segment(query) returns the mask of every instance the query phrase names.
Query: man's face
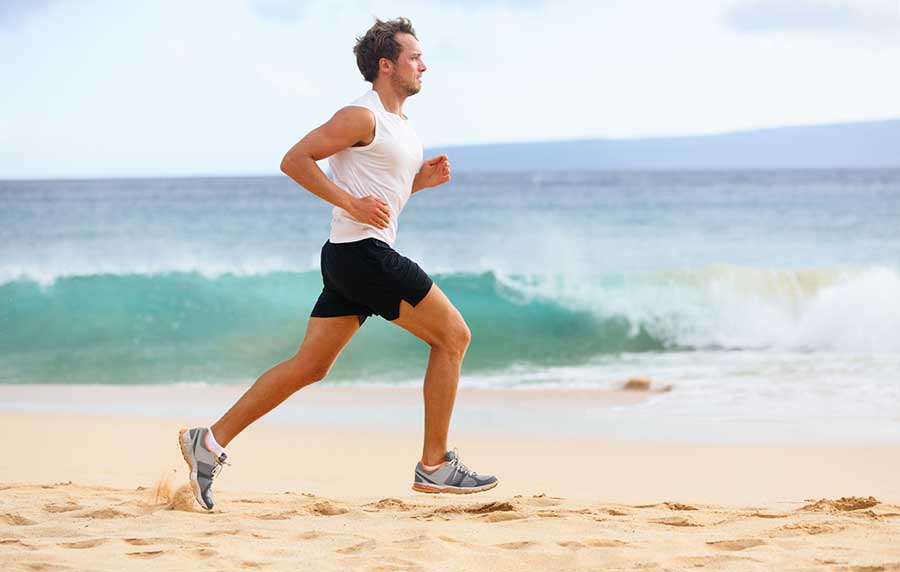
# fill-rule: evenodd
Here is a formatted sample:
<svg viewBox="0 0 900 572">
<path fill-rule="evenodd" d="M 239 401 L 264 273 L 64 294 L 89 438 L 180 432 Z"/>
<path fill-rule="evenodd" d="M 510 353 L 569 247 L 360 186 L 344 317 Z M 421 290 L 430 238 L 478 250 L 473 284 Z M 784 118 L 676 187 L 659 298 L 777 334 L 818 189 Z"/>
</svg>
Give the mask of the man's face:
<svg viewBox="0 0 900 572">
<path fill-rule="evenodd" d="M 393 64 L 393 73 L 391 77 L 391 82 L 408 96 L 414 95 L 420 91 L 422 82 L 421 77 L 423 73 L 427 69 L 422 59 L 421 49 L 418 42 L 414 36 L 404 33 L 397 33 L 395 38 L 402 48 L 398 57 L 397 62 Z"/>
</svg>

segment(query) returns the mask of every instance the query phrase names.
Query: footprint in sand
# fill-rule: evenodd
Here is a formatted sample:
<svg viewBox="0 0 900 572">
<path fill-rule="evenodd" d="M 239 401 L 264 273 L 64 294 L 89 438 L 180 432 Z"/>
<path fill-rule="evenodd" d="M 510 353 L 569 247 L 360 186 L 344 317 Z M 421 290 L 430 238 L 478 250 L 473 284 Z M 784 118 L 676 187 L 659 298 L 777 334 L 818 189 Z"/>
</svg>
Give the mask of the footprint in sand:
<svg viewBox="0 0 900 572">
<path fill-rule="evenodd" d="M 517 542 L 512 542 L 497 544 L 495 545 L 496 547 L 511 550 L 517 550 L 526 549 L 531 547 L 535 547 L 539 545 L 539 543 L 532 541 L 515 541 Z"/>
<path fill-rule="evenodd" d="M 142 559 L 150 559 L 158 557 L 165 552 L 161 550 L 156 551 L 151 551 L 129 552 L 125 554 L 130 557 Z"/>
<path fill-rule="evenodd" d="M 109 519 L 128 517 L 133 515 L 107 507 L 106 509 L 100 509 L 77 515 L 77 518 Z"/>
<path fill-rule="evenodd" d="M 713 548 L 728 551 L 738 551 L 767 544 L 764 540 L 756 539 L 738 539 L 734 540 L 712 541 L 707 541 L 706 544 Z"/>
<path fill-rule="evenodd" d="M 52 513 L 61 513 L 73 511 L 82 509 L 83 507 L 77 503 L 72 502 L 68 502 L 64 504 L 57 504 L 51 503 L 44 506 L 43 509 L 45 512 Z"/>
<path fill-rule="evenodd" d="M 287 520 L 299 514 L 297 511 L 286 511 L 279 513 L 266 513 L 258 515 L 254 517 L 261 520 Z"/>
<path fill-rule="evenodd" d="M 375 548 L 376 543 L 374 539 L 368 539 L 364 541 L 345 548 L 335 550 L 336 553 L 341 554 L 355 554 L 363 552 L 367 552 Z"/>
<path fill-rule="evenodd" d="M 751 517 L 771 519 L 780 518 L 787 518 L 790 514 L 783 514 L 763 513 L 758 511 L 750 514 Z"/>
<path fill-rule="evenodd" d="M 434 510 L 430 515 L 461 514 L 471 514 L 478 515 L 499 512 L 512 512 L 517 510 L 516 506 L 512 503 L 495 501 L 495 502 L 484 503 L 472 505 L 455 505 L 440 507 Z"/>
<path fill-rule="evenodd" d="M 589 539 L 583 542 L 589 547 L 602 548 L 611 548 L 620 547 L 624 546 L 628 544 L 627 542 L 615 539 L 603 539 L 600 538 L 596 539 Z"/>
<path fill-rule="evenodd" d="M 422 548 L 432 542 L 432 538 L 427 535 L 422 534 L 412 537 L 393 541 L 393 544 L 399 545 L 406 548 L 415 549 Z"/>
<path fill-rule="evenodd" d="M 208 558 L 214 556 L 218 554 L 215 550 L 208 548 L 200 548 L 189 551 L 189 553 L 192 558 Z"/>
<path fill-rule="evenodd" d="M 0 523 L 8 525 L 17 526 L 22 526 L 33 525 L 37 522 L 17 514 L 7 513 L 5 514 L 0 514 Z"/>
<path fill-rule="evenodd" d="M 270 565 L 266 562 L 245 561 L 241 561 L 239 564 L 240 567 L 244 569 L 259 569 Z"/>
<path fill-rule="evenodd" d="M 293 540 L 298 540 L 303 541 L 308 540 L 312 540 L 320 538 L 323 536 L 321 532 L 317 530 L 312 530 L 314 531 L 309 531 L 298 535 L 293 538 Z"/>
<path fill-rule="evenodd" d="M 34 550 L 38 548 L 28 544 L 17 539 L 4 539 L 0 541 L 0 546 L 12 546 Z"/>
<path fill-rule="evenodd" d="M 556 542 L 558 545 L 575 550 L 583 549 L 588 547 L 595 548 L 612 548 L 624 546 L 628 543 L 619 540 L 611 539 L 589 539 L 582 542 L 573 540 Z"/>
<path fill-rule="evenodd" d="M 668 526 L 687 527 L 701 527 L 704 525 L 693 522 L 690 518 L 678 516 L 680 517 L 668 517 L 651 521 L 651 522 Z"/>
<path fill-rule="evenodd" d="M 743 563 L 752 562 L 763 562 L 759 559 L 743 556 L 719 555 L 713 556 L 695 556 L 679 557 L 674 560 L 681 564 L 698 568 L 705 568 L 715 570 L 725 569 L 727 567 L 734 567 L 739 562 Z"/>
<path fill-rule="evenodd" d="M 25 570 L 36 572 L 51 572 L 67 570 L 71 570 L 73 568 L 63 565 L 46 562 L 30 562 L 28 563 L 22 563 L 21 566 Z"/>
<path fill-rule="evenodd" d="M 773 535 L 780 536 L 816 535 L 837 532 L 845 527 L 838 525 L 832 525 L 827 523 L 821 524 L 798 523 L 781 526 L 773 531 Z"/>
<path fill-rule="evenodd" d="M 60 543 L 59 546 L 66 548 L 75 549 L 85 549 L 92 548 L 105 543 L 108 539 L 100 538 L 92 539 L 80 541 Z"/>
<path fill-rule="evenodd" d="M 400 558 L 392 557 L 382 557 L 381 560 L 385 564 L 376 565 L 369 568 L 370 572 L 392 572 L 403 571 L 416 572 L 424 570 L 422 566 L 412 561 Z"/>
<path fill-rule="evenodd" d="M 645 509 L 650 508 L 668 508 L 669 510 L 684 511 L 694 511 L 699 509 L 697 507 L 687 504 L 669 501 L 660 503 L 641 505 L 635 505 L 633 508 Z"/>
<path fill-rule="evenodd" d="M 526 519 L 528 515 L 512 512 L 496 512 L 485 514 L 479 517 L 481 521 L 492 523 Z"/>
<path fill-rule="evenodd" d="M 241 530 L 228 529 L 223 530 L 212 530 L 199 533 L 200 536 L 208 536 L 206 537 L 215 536 L 220 536 L 227 535 L 232 536 L 241 534 Z"/>
<path fill-rule="evenodd" d="M 123 538 L 122 540 L 130 545 L 139 546 L 162 544 L 182 544 L 181 540 L 176 538 L 154 537 L 147 537 L 143 538 L 133 537 Z"/>
</svg>

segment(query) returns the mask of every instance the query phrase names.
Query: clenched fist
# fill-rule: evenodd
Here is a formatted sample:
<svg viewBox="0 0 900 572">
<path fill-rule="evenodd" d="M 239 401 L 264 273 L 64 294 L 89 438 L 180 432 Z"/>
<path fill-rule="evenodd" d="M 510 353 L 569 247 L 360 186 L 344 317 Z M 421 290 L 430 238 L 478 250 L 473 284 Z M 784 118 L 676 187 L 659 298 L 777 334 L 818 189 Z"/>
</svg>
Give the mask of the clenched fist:
<svg viewBox="0 0 900 572">
<path fill-rule="evenodd" d="M 414 191 L 437 186 L 449 181 L 451 177 L 450 170 L 450 162 L 447 155 L 439 155 L 423 162 L 421 167 L 414 180 L 413 187 Z"/>
</svg>

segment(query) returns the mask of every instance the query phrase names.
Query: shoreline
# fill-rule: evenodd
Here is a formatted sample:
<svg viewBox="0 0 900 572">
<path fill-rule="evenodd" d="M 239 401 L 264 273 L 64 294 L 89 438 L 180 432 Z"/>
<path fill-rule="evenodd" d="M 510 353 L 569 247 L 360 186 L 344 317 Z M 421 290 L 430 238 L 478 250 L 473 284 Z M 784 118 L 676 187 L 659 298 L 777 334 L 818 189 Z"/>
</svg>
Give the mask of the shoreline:
<svg viewBox="0 0 900 572">
<path fill-rule="evenodd" d="M 685 445 L 807 447 L 900 447 L 900 418 L 847 416 L 831 409 L 814 416 L 795 417 L 763 410 L 698 414 L 669 406 L 671 399 L 684 399 L 677 388 L 668 393 L 654 390 L 663 385 L 652 384 L 651 390 L 522 388 L 492 389 L 460 386 L 451 427 L 451 435 L 483 435 L 493 438 L 608 442 L 613 443 L 664 443 Z M 250 385 L 0 385 L 0 415 L 22 413 L 79 416 L 109 416 L 127 419 L 185 419 L 192 426 L 213 424 Z M 423 422 L 421 388 L 417 386 L 379 386 L 319 383 L 299 391 L 256 423 L 290 428 L 305 427 L 401 433 L 416 432 Z"/>
</svg>

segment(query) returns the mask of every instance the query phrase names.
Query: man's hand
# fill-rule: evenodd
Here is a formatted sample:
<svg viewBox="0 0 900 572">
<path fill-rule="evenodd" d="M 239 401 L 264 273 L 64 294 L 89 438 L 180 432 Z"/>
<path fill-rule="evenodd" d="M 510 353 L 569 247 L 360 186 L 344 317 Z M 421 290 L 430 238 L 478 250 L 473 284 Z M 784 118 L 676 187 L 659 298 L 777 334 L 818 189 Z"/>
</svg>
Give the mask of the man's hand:
<svg viewBox="0 0 900 572">
<path fill-rule="evenodd" d="M 390 209 L 386 202 L 374 196 L 367 196 L 360 198 L 353 198 L 348 209 L 349 214 L 356 220 L 364 224 L 368 224 L 377 228 L 384 229 L 388 227 L 390 219 Z"/>
<path fill-rule="evenodd" d="M 423 189 L 433 187 L 447 182 L 451 179 L 450 172 L 450 163 L 447 155 L 440 155 L 425 161 L 414 179 L 412 191 L 413 193 Z"/>
</svg>

